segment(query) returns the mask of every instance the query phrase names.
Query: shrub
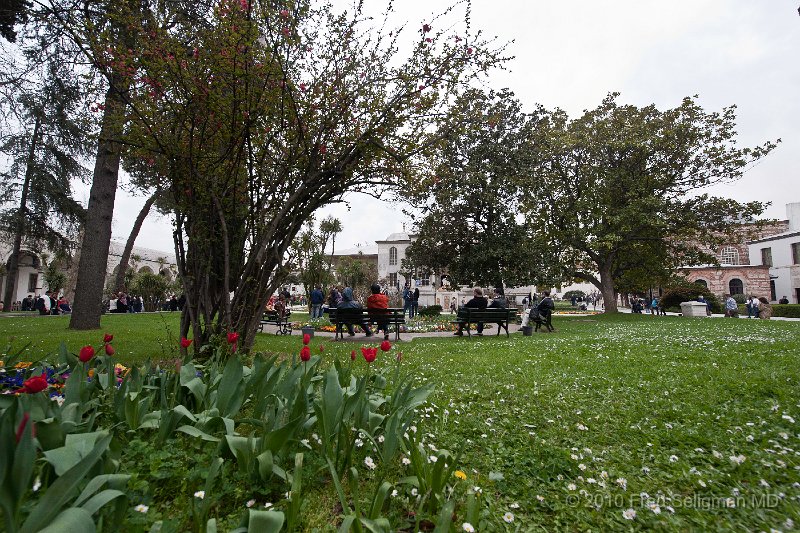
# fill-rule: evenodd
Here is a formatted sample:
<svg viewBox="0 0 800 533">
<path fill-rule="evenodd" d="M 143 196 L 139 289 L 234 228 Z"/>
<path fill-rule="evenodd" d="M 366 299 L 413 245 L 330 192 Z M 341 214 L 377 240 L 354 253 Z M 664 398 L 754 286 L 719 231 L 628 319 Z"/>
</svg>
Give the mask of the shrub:
<svg viewBox="0 0 800 533">
<path fill-rule="evenodd" d="M 736 294 L 732 296 L 734 300 L 738 304 L 745 304 L 747 300 L 747 296 L 743 294 Z"/>
<path fill-rule="evenodd" d="M 681 302 L 694 301 L 701 295 L 710 303 L 712 312 L 722 312 L 722 306 L 718 298 L 703 285 L 695 283 L 680 283 L 667 288 L 663 294 L 660 301 L 663 308 L 674 308 L 679 307 Z"/>
<path fill-rule="evenodd" d="M 773 312 L 773 317 L 800 318 L 800 304 L 772 304 Z"/>
<path fill-rule="evenodd" d="M 421 316 L 431 316 L 431 317 L 440 315 L 442 310 L 443 309 L 441 305 L 436 304 L 429 306 L 420 309 L 418 314 Z"/>
<path fill-rule="evenodd" d="M 562 296 L 562 300 L 570 300 L 574 295 L 577 299 L 581 299 L 586 296 L 584 292 L 580 290 L 573 290 L 565 292 Z"/>
</svg>

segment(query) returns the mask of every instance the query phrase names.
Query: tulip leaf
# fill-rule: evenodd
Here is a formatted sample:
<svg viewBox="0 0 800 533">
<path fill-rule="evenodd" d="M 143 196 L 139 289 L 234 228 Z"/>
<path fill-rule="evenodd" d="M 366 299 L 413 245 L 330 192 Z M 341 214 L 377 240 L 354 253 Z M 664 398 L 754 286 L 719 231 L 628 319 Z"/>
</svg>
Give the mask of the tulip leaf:
<svg viewBox="0 0 800 533">
<path fill-rule="evenodd" d="M 101 508 L 108 503 L 113 500 L 120 497 L 127 498 L 126 493 L 118 490 L 107 489 L 91 497 L 82 507 L 91 514 L 95 513 Z"/>
<path fill-rule="evenodd" d="M 41 533 L 62 533 L 68 531 L 71 533 L 95 533 L 96 527 L 90 513 L 84 509 L 80 508 L 71 507 L 61 513 L 45 528 L 35 530 Z"/>
<path fill-rule="evenodd" d="M 283 512 L 253 510 L 249 510 L 248 531 L 252 532 L 267 533 L 279 533 L 283 526 L 285 517 Z"/>
<path fill-rule="evenodd" d="M 450 531 L 451 522 L 455 504 L 455 500 L 449 500 L 442 508 L 439 515 L 434 533 L 446 533 Z"/>
<path fill-rule="evenodd" d="M 218 389 L 218 393 L 216 405 L 220 412 L 224 416 L 232 416 L 236 414 L 241 407 L 244 397 L 243 392 L 244 386 L 242 364 L 237 357 L 233 356 L 227 362 Z"/>
<path fill-rule="evenodd" d="M 219 442 L 220 439 L 204 432 L 192 426 L 184 425 L 177 428 L 177 432 L 178 431 L 182 432 L 191 436 L 197 437 L 209 442 Z"/>
</svg>

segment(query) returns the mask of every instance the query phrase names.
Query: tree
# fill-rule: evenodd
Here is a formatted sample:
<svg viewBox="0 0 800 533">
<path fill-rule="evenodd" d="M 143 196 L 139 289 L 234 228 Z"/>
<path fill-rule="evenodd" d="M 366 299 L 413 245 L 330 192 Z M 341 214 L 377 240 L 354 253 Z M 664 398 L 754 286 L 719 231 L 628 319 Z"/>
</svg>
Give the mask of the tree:
<svg viewBox="0 0 800 533">
<path fill-rule="evenodd" d="M 310 291 L 317 286 L 323 287 L 334 280 L 324 253 L 325 240 L 323 232 L 318 233 L 314 232 L 314 222 L 312 217 L 307 223 L 304 230 L 295 237 L 289 252 L 290 259 L 287 263 L 287 268 L 291 271 L 298 271 L 299 281 L 303 284 L 306 295 L 310 295 Z M 311 304 L 309 299 L 309 310 Z"/>
<path fill-rule="evenodd" d="M 537 220 L 541 230 L 539 242 L 557 252 L 554 259 L 566 276 L 591 282 L 602 292 L 607 312 L 616 312 L 616 290 L 637 265 L 660 266 L 659 271 L 673 270 L 682 265 L 717 262 L 710 251 L 740 224 L 763 212 L 766 205 L 758 202 L 741 203 L 700 193 L 705 186 L 738 179 L 750 164 L 767 155 L 776 144 L 769 142 L 754 148 L 738 148 L 735 144 L 735 107 L 724 108 L 720 113 L 707 113 L 690 98 L 685 98 L 680 106 L 662 112 L 652 105 L 641 108 L 616 103 L 617 94 L 610 94 L 597 109 L 585 112 L 581 118 L 571 120 L 560 110 L 550 112 L 540 108 L 536 114 L 537 126 L 531 139 L 534 157 L 522 180 L 522 206 L 529 217 Z"/>
<path fill-rule="evenodd" d="M 518 217 L 520 172 L 526 169 L 529 122 L 511 91 L 489 92 L 471 90 L 460 98 L 451 113 L 460 120 L 467 120 L 467 126 L 455 131 L 445 139 L 428 176 L 414 190 L 413 200 L 422 205 L 424 215 L 417 223 L 417 240 L 408 248 L 405 269 L 437 272 L 440 276 L 446 269 L 457 283 L 492 285 L 497 286 L 526 284 L 543 277 L 542 262 L 537 252 L 530 244 L 533 227 Z"/>
<path fill-rule="evenodd" d="M 81 162 L 87 137 L 87 119 L 82 110 L 82 94 L 79 79 L 58 60 L 65 54 L 58 44 L 36 43 L 22 50 L 26 59 L 26 73 L 21 77 L 14 93 L 15 100 L 12 104 L 16 113 L 18 130 L 9 135 L 0 146 L 0 150 L 11 162 L 7 171 L 2 173 L 0 194 L 3 204 L 0 214 L 0 231 L 9 235 L 12 245 L 3 300 L 5 309 L 10 311 L 18 278 L 18 265 L 23 238 L 31 245 L 41 249 L 46 248 L 57 254 L 65 254 L 74 247 L 81 223 L 85 220 L 85 210 L 72 196 L 71 180 L 86 180 L 86 171 Z M 3 75 L 15 77 L 18 73 L 10 72 Z M 38 55 L 44 55 L 48 60 L 42 61 Z"/>
<path fill-rule="evenodd" d="M 365 299 L 370 293 L 370 286 L 376 281 L 378 276 L 377 267 L 373 262 L 367 262 L 356 258 L 344 257 L 338 263 L 336 272 L 338 280 L 342 285 L 352 288 L 355 294 L 357 299 Z"/>
<path fill-rule="evenodd" d="M 143 224 L 153 205 L 159 195 L 160 191 L 155 191 L 146 201 L 138 213 L 122 253 L 114 285 L 117 292 L 125 290 L 125 278 L 130 267 L 131 256 L 133 247 Z"/>
<path fill-rule="evenodd" d="M 454 99 L 487 69 L 503 60 L 482 37 L 421 25 L 407 58 L 398 55 L 400 30 L 375 29 L 369 25 L 358 3 L 352 12 L 335 15 L 329 5 L 303 0 L 284 6 L 236 0 L 222 2 L 209 14 L 209 25 L 177 25 L 163 31 L 164 24 L 153 22 L 143 48 L 123 59 L 134 63 L 138 81 L 131 84 L 131 141 L 142 161 L 161 156 L 169 165 L 164 178 L 174 202 L 176 255 L 187 296 L 181 333 L 193 329 L 197 344 L 222 331 L 239 331 L 242 348 L 249 349 L 259 324 L 260 310 L 286 274 L 287 250 L 304 223 L 321 206 L 341 200 L 342 191 L 376 192 L 413 183 L 417 161 L 441 139 L 439 125 Z"/>
<path fill-rule="evenodd" d="M 335 251 L 335 238 L 342 230 L 342 225 L 340 219 L 329 216 L 320 223 L 320 231 L 322 235 L 322 248 L 323 252 L 326 247 L 328 238 L 330 238 L 332 243 L 332 247 L 329 262 L 329 266 L 332 264 Z"/>
</svg>

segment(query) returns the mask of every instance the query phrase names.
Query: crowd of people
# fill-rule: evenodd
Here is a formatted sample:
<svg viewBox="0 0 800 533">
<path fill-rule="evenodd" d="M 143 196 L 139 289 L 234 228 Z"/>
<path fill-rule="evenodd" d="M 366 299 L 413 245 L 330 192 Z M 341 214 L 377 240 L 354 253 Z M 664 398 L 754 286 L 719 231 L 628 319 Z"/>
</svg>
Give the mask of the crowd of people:
<svg viewBox="0 0 800 533">
<path fill-rule="evenodd" d="M 70 314 L 72 310 L 70 303 L 63 294 L 59 294 L 59 291 L 48 291 L 41 295 L 37 295 L 29 294 L 22 300 L 16 303 L 12 306 L 12 310 L 17 309 L 24 312 L 37 312 L 41 315 L 51 315 Z"/>
</svg>

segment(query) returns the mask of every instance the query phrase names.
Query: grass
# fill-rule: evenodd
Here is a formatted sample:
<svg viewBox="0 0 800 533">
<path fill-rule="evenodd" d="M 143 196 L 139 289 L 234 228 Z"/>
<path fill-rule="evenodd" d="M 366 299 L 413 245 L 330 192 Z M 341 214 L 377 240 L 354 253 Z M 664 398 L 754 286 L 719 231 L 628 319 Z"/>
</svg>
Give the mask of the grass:
<svg viewBox="0 0 800 533">
<path fill-rule="evenodd" d="M 497 516 L 511 510 L 521 530 L 612 530 L 642 528 L 666 531 L 791 530 L 800 520 L 800 323 L 748 320 L 657 318 L 645 315 L 556 318 L 557 333 L 527 337 L 427 338 L 397 345 L 407 369 L 421 380 L 436 383 L 436 390 L 418 425 L 427 445 L 460 453 L 460 468 L 468 474 L 467 484 L 481 488 Z M 102 330 L 113 333 L 120 360 L 129 363 L 167 356 L 176 344 L 177 315 L 104 316 Z M 68 332 L 64 317 L 0 319 L 0 335 L 17 346 L 29 340 L 31 360 L 53 352 L 64 339 L 72 351 L 91 341 L 96 345 L 103 332 Z M 305 527 L 325 529 L 331 522 L 331 510 L 330 495 L 325 490 L 311 494 Z M 256 349 L 292 353 L 299 349 L 299 339 L 259 334 Z M 311 345 L 325 344 L 325 359 L 346 358 L 357 343 L 316 340 Z M 622 515 L 630 508 L 637 513 L 632 521 Z M 405 475 L 398 466 L 397 479 Z M 368 469 L 361 473 L 369 481 Z"/>
</svg>

